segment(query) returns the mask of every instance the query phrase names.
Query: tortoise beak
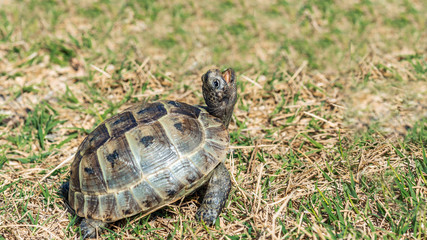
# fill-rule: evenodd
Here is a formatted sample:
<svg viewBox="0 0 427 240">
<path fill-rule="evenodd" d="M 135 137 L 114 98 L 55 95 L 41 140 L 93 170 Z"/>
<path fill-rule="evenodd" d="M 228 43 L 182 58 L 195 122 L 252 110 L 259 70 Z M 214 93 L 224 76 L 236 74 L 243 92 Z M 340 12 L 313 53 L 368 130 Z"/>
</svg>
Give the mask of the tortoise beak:
<svg viewBox="0 0 427 240">
<path fill-rule="evenodd" d="M 233 69 L 231 68 L 228 69 L 222 72 L 222 76 L 225 81 L 226 81 L 228 85 L 229 84 L 233 82 L 234 82 L 235 77 L 235 73 Z"/>
</svg>

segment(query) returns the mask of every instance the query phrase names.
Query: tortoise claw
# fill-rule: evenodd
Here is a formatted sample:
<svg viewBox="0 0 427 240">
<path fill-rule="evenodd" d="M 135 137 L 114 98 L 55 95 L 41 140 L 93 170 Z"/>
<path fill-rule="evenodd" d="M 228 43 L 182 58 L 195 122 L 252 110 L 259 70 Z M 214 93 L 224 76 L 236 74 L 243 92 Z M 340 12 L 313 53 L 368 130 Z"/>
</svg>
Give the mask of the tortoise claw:
<svg viewBox="0 0 427 240">
<path fill-rule="evenodd" d="M 98 220 L 88 219 L 83 219 L 80 225 L 81 235 L 81 239 L 94 238 L 95 238 L 100 235 L 101 231 L 102 233 L 102 228 L 107 226 L 107 223 Z"/>
</svg>

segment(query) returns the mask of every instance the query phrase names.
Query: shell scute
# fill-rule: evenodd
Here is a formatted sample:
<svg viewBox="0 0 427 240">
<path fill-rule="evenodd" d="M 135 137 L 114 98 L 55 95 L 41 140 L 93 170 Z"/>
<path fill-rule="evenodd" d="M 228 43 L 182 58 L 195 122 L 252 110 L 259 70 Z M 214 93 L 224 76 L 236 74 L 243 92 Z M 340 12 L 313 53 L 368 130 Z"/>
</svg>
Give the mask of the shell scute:
<svg viewBox="0 0 427 240">
<path fill-rule="evenodd" d="M 185 158 L 181 160 L 182 161 L 176 163 L 170 167 L 170 169 L 173 174 L 178 180 L 186 185 L 191 185 L 199 179 L 202 178 L 203 174 L 195 167 L 193 163 L 192 163 L 186 158 Z"/>
<path fill-rule="evenodd" d="M 201 113 L 199 118 L 205 128 L 216 127 L 223 125 L 220 119 L 217 118 L 210 115 L 206 112 L 202 112 L 204 113 Z"/>
<path fill-rule="evenodd" d="M 221 144 L 210 140 L 207 140 L 205 144 L 204 149 L 217 159 L 225 159 L 227 146 Z"/>
<path fill-rule="evenodd" d="M 173 115 L 166 118 L 162 118 L 160 121 L 168 135 L 170 140 L 182 155 L 186 155 L 193 152 L 197 147 L 201 145 L 204 139 L 204 134 L 202 130 L 201 126 L 198 120 L 193 118 L 188 117 L 184 115 Z"/>
<path fill-rule="evenodd" d="M 84 208 L 85 204 L 85 202 L 84 195 L 80 192 L 75 192 L 74 196 L 75 198 L 74 204 L 75 208 L 76 214 L 80 216 L 85 216 Z"/>
<path fill-rule="evenodd" d="M 85 204 L 86 208 L 85 217 L 92 219 L 95 215 L 95 217 L 100 215 L 99 206 L 100 203 L 99 200 L 98 196 L 94 195 L 89 195 L 85 196 Z"/>
<path fill-rule="evenodd" d="M 105 124 L 101 124 L 92 132 L 86 137 L 80 145 L 75 155 L 75 157 L 70 170 L 70 180 L 71 182 L 70 187 L 74 190 L 81 191 L 80 186 L 80 178 L 79 174 L 80 170 L 80 164 L 82 160 L 83 156 L 89 156 L 91 152 L 93 152 L 108 140 L 110 136 L 106 127 Z M 93 191 L 104 191 L 100 188 Z M 98 175 L 101 179 L 103 177 Z M 91 178 L 88 180 L 91 181 Z M 97 166 L 92 166 L 95 167 Z"/>
<path fill-rule="evenodd" d="M 80 183 L 81 190 L 83 193 L 90 194 L 107 193 L 107 188 L 105 179 L 100 164 L 99 166 L 98 158 L 96 154 L 87 154 L 82 157 L 80 164 L 80 171 L 80 177 L 83 179 Z M 75 179 L 72 177 L 72 182 Z"/>
<path fill-rule="evenodd" d="M 170 141 L 162 125 L 158 121 L 140 128 L 134 128 L 125 134 L 131 151 L 135 157 L 144 175 L 147 176 L 153 174 L 167 166 L 168 166 L 179 160 L 178 154 L 175 148 Z"/>
<path fill-rule="evenodd" d="M 206 131 L 206 139 L 209 140 L 216 142 L 222 145 L 227 146 L 229 142 L 230 141 L 228 132 L 227 131 L 223 125 L 221 125 L 219 126 L 206 128 L 205 133 Z"/>
<path fill-rule="evenodd" d="M 123 112 L 121 113 L 116 115 L 110 118 L 105 121 L 105 125 L 109 131 L 111 136 L 114 137 L 120 136 L 125 132 L 135 127 L 137 124 L 136 120 L 131 112 Z"/>
<path fill-rule="evenodd" d="M 140 179 L 141 171 L 135 158 L 129 148 L 129 144 L 124 135 L 123 135 L 106 142 L 104 145 L 100 146 L 97 152 L 97 155 L 93 154 L 93 156 L 97 156 L 99 161 L 100 169 L 102 169 L 104 177 L 106 181 L 108 188 L 112 191 L 116 191 L 120 189 L 123 189 L 132 184 L 136 179 Z"/>
<path fill-rule="evenodd" d="M 141 207 L 139 206 L 136 200 L 132 194 L 129 190 L 124 190 L 126 191 L 122 191 L 117 194 L 117 202 L 121 212 L 123 216 L 129 216 L 142 211 Z"/>
<path fill-rule="evenodd" d="M 80 184 L 79 169 L 82 157 L 82 156 L 78 150 L 77 153 L 76 152 L 75 157 L 72 164 L 71 163 L 70 176 L 70 190 L 81 191 Z"/>
<path fill-rule="evenodd" d="M 177 114 L 184 115 L 188 116 L 192 118 L 198 118 L 201 112 L 201 109 L 199 108 L 185 103 L 173 101 L 167 101 L 166 104 L 168 104 L 169 112 L 173 114 L 173 113 Z"/>
<path fill-rule="evenodd" d="M 86 155 L 87 152 L 92 152 L 99 148 L 99 146 L 103 145 L 110 137 L 108 130 L 104 123 L 94 129 L 84 140 L 79 147 L 76 157 L 79 155 L 81 156 Z"/>
<path fill-rule="evenodd" d="M 161 198 L 149 184 L 145 181 L 142 181 L 136 185 L 132 190 L 132 192 L 140 206 L 144 209 L 142 211 L 150 209 L 153 206 L 155 206 L 159 204 L 162 200 Z"/>
<path fill-rule="evenodd" d="M 208 152 L 203 148 L 191 156 L 189 158 L 192 163 L 193 163 L 195 167 L 197 167 L 202 174 L 206 175 L 209 173 L 219 164 L 220 160 L 218 159 L 217 159 Z"/>
<path fill-rule="evenodd" d="M 166 115 L 167 115 L 167 111 L 163 103 L 159 102 L 155 102 L 147 105 L 143 105 L 139 106 L 134 109 L 133 110 L 134 115 L 137 122 L 145 124 L 153 122 Z"/>
<path fill-rule="evenodd" d="M 102 195 L 99 197 L 100 203 L 102 207 L 102 219 L 103 219 L 108 222 L 113 221 L 116 219 L 120 219 L 122 216 L 120 212 L 119 211 L 117 204 L 117 200 L 115 194 L 105 194 L 107 195 Z"/>
<path fill-rule="evenodd" d="M 177 179 L 176 179 L 169 169 L 164 170 L 150 176 L 148 180 L 155 189 L 161 195 L 163 199 L 170 199 L 174 197 L 180 190 L 184 188 L 184 184 L 182 183 Z"/>
</svg>

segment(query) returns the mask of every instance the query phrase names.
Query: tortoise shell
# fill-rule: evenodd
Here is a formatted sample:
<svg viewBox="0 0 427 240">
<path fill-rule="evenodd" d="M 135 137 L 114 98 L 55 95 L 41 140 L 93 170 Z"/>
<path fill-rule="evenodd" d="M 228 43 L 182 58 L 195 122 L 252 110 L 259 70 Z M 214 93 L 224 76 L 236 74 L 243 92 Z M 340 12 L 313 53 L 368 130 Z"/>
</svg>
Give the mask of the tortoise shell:
<svg viewBox="0 0 427 240">
<path fill-rule="evenodd" d="M 204 108 L 174 101 L 162 101 L 149 104 L 138 105 L 130 108 L 121 113 L 106 120 L 84 139 L 78 149 L 71 167 L 70 176 L 70 189 L 68 197 L 70 205 L 80 217 L 111 222 L 142 212 L 148 214 L 190 193 L 208 180 L 212 171 L 219 163 L 225 159 L 229 143 L 229 137 L 228 132 L 221 120 L 210 115 Z"/>
</svg>

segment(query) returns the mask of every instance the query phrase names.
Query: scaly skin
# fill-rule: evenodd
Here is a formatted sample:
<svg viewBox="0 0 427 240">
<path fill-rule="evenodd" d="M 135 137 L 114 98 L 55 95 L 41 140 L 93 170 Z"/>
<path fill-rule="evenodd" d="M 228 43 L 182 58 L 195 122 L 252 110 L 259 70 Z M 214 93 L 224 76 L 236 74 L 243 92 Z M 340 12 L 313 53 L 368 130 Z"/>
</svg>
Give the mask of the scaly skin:
<svg viewBox="0 0 427 240">
<path fill-rule="evenodd" d="M 95 238 L 101 234 L 98 233 L 101 233 L 103 228 L 107 227 L 108 224 L 99 220 L 88 219 L 84 218 L 81 223 L 80 225 L 81 235 L 81 239 L 91 238 Z"/>
<path fill-rule="evenodd" d="M 203 94 L 208 112 L 212 115 L 221 119 L 224 124 L 227 129 L 231 120 L 234 107 L 237 101 L 237 88 L 235 78 L 235 74 L 233 69 L 228 69 L 221 73 L 217 68 L 210 70 L 202 76 L 203 86 L 202 84 Z"/>
<path fill-rule="evenodd" d="M 203 201 L 201 205 L 196 213 L 196 219 L 204 221 L 208 225 L 213 225 L 221 212 L 225 204 L 229 194 L 231 187 L 231 180 L 230 175 L 224 163 L 220 163 L 214 170 L 213 174 L 207 186 L 206 192 Z"/>
</svg>

